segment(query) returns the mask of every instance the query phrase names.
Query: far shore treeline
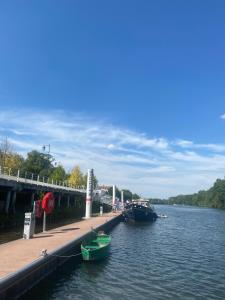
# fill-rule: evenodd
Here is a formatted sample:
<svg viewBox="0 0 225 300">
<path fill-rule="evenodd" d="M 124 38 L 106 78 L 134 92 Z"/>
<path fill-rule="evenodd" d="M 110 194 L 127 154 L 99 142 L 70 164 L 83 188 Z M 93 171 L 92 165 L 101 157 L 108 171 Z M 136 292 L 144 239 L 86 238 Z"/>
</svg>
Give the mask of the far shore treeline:
<svg viewBox="0 0 225 300">
<path fill-rule="evenodd" d="M 185 205 L 189 205 L 214 208 L 225 209 L 225 180 L 219 179 L 217 179 L 213 186 L 208 190 L 201 190 L 198 192 L 193 194 L 187 195 L 179 195 L 174 197 L 170 197 L 168 200 L 156 199 L 150 199 L 151 203 L 158 204 L 169 204 L 171 205 L 176 204 Z"/>
</svg>

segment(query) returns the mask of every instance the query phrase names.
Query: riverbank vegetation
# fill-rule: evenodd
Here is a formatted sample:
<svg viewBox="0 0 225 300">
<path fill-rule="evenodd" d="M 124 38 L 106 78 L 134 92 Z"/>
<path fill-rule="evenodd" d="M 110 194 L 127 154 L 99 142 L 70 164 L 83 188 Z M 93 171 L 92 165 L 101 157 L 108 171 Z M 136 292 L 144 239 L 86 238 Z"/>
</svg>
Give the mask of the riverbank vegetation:
<svg viewBox="0 0 225 300">
<path fill-rule="evenodd" d="M 150 199 L 151 203 L 158 204 L 168 204 L 172 205 L 174 204 L 189 205 L 216 208 L 225 209 L 225 180 L 219 179 L 217 179 L 215 183 L 213 185 L 209 190 L 201 190 L 197 193 L 192 194 L 188 195 L 179 195 L 174 197 L 170 197 L 168 200 L 156 199 Z"/>
</svg>

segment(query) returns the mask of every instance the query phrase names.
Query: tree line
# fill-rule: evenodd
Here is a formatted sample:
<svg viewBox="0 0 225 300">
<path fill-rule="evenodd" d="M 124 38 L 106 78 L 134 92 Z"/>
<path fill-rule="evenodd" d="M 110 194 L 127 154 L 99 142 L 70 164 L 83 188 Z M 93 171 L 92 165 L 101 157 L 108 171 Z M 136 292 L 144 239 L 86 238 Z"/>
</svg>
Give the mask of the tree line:
<svg viewBox="0 0 225 300">
<path fill-rule="evenodd" d="M 170 197 L 168 200 L 158 199 L 150 199 L 152 203 L 157 204 L 172 204 L 189 205 L 214 208 L 225 209 L 225 180 L 223 179 L 217 179 L 216 181 L 210 189 L 206 190 L 201 190 L 198 192 L 193 194 L 185 195 L 179 195 L 174 197 Z"/>
</svg>

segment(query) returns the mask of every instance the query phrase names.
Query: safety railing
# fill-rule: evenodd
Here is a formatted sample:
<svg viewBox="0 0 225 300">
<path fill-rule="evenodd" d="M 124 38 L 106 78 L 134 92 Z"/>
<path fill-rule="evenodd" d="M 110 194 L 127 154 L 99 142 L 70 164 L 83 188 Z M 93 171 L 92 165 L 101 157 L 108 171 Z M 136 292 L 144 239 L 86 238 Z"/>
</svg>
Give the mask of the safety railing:
<svg viewBox="0 0 225 300">
<path fill-rule="evenodd" d="M 65 189 L 69 189 L 85 193 L 86 191 L 85 186 L 76 186 L 72 184 L 67 180 L 62 181 L 58 181 L 46 176 L 41 176 L 37 174 L 32 173 L 25 171 L 17 170 L 6 167 L 4 167 L 0 166 L 0 178 L 2 178 L 14 181 L 39 185 L 46 186 L 57 187 Z"/>
<path fill-rule="evenodd" d="M 86 190 L 85 186 L 77 186 L 72 184 L 67 180 L 63 181 L 59 181 L 53 180 L 53 179 L 46 176 L 42 176 L 32 173 L 25 171 L 17 170 L 6 167 L 4 167 L 0 166 L 0 178 L 13 181 L 20 183 L 23 183 L 35 185 L 48 187 L 55 188 L 66 191 L 77 192 L 79 192 L 85 194 Z M 112 197 L 108 194 L 100 195 L 94 191 L 93 196 L 93 200 L 98 201 L 111 205 L 112 201 Z"/>
</svg>

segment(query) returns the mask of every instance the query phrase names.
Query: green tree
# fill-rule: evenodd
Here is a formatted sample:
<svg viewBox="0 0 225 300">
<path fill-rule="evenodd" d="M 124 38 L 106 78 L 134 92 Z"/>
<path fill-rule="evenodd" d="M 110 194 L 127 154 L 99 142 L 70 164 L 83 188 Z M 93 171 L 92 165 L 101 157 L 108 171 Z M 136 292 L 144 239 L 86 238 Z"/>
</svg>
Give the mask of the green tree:
<svg viewBox="0 0 225 300">
<path fill-rule="evenodd" d="M 190 195 L 177 195 L 179 196 L 169 198 L 168 203 L 169 204 L 182 204 L 200 206 L 204 206 L 216 208 L 220 208 L 225 209 L 225 180 L 217 179 L 213 186 L 208 190 L 207 191 L 201 190 L 197 193 Z"/>
<path fill-rule="evenodd" d="M 121 194 L 121 192 L 116 186 L 116 197 L 119 198 L 120 198 Z M 108 190 L 109 195 L 112 196 L 113 192 L 113 187 L 111 186 Z"/>
<path fill-rule="evenodd" d="M 129 190 L 125 189 L 123 189 L 124 201 L 129 200 L 131 200 L 133 195 L 137 195 L 138 197 L 137 199 L 141 198 L 136 194 L 131 194 L 133 193 Z M 121 190 L 116 187 L 116 197 L 120 199 L 121 197 Z M 112 196 L 112 192 L 113 188 L 111 186 L 108 190 L 109 195 Z"/>
<path fill-rule="evenodd" d="M 94 189 L 97 188 L 98 184 L 98 181 L 96 176 L 94 174 L 93 179 L 93 187 Z M 87 185 L 87 175 L 86 173 L 83 177 L 83 181 L 82 185 L 85 186 L 86 189 Z"/>
<path fill-rule="evenodd" d="M 54 168 L 50 176 L 50 179 L 54 180 L 52 181 L 57 181 L 57 182 L 61 181 L 65 181 L 67 179 L 67 175 L 65 170 L 62 165 L 58 165 L 58 166 Z"/>
<path fill-rule="evenodd" d="M 132 196 L 133 197 L 131 198 L 135 200 L 140 198 L 141 197 L 137 194 L 135 192 Z"/>
<path fill-rule="evenodd" d="M 22 170 L 25 172 L 29 172 L 31 173 L 38 174 L 41 176 L 45 176 L 49 177 L 53 171 L 54 169 L 53 163 L 54 159 L 50 154 L 46 154 L 33 150 L 27 154 L 27 158 L 25 160 L 23 164 Z"/>
<path fill-rule="evenodd" d="M 133 199 L 132 198 L 132 192 L 131 192 L 128 190 L 124 189 L 123 192 L 124 197 L 124 201 L 129 200 Z"/>
</svg>

